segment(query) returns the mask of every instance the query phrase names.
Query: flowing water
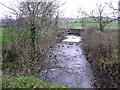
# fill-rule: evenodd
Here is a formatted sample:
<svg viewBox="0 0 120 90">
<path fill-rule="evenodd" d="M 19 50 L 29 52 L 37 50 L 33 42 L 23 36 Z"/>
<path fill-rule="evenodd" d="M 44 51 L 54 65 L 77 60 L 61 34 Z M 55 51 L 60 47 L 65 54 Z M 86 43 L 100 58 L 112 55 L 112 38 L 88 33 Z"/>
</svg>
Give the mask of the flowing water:
<svg viewBox="0 0 120 90">
<path fill-rule="evenodd" d="M 81 47 L 81 41 L 82 41 L 80 37 L 74 36 L 70 36 L 70 35 L 66 37 L 68 38 L 64 40 L 60 43 L 59 43 L 54 47 L 50 50 L 50 53 L 48 57 L 45 61 L 47 63 L 45 67 L 44 66 L 44 70 L 39 73 L 40 77 L 42 76 L 46 78 L 48 80 L 56 84 L 63 84 L 68 85 L 69 88 L 90 88 L 94 87 L 93 85 L 93 81 L 94 77 L 92 71 L 88 62 L 86 59 L 85 54 L 84 56 L 83 51 Z"/>
</svg>

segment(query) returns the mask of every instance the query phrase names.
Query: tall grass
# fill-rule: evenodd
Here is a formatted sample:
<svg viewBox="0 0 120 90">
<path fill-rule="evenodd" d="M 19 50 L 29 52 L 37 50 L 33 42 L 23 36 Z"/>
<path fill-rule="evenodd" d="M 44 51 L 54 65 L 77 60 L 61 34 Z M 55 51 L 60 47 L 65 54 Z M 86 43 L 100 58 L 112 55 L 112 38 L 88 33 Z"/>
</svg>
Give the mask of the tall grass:
<svg viewBox="0 0 120 90">
<path fill-rule="evenodd" d="M 105 83 L 107 83 L 110 85 L 104 84 L 99 84 L 99 86 L 97 82 L 96 86 L 105 87 L 109 87 L 109 86 L 117 84 L 116 87 L 120 87 L 119 84 L 120 86 L 120 59 L 118 57 L 118 33 L 116 30 L 115 32 L 108 30 L 103 31 L 105 32 L 100 32 L 98 28 L 95 27 L 89 28 L 83 33 L 82 37 L 84 42 L 83 47 L 84 50 L 88 60 L 90 63 L 95 72 L 97 77 L 102 78 L 99 80 Z"/>
</svg>

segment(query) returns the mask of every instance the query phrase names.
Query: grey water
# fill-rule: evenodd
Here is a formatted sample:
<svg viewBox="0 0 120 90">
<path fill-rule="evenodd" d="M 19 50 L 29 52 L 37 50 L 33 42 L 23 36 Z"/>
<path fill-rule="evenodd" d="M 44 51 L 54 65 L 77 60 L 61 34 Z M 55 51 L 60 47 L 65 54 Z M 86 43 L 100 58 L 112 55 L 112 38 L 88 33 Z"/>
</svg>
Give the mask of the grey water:
<svg viewBox="0 0 120 90">
<path fill-rule="evenodd" d="M 86 59 L 85 55 L 83 53 L 82 46 L 81 48 L 82 43 L 82 39 L 80 37 L 76 36 L 69 35 L 66 39 L 61 42 L 57 44 L 50 50 L 50 55 L 49 53 L 48 58 L 45 59 L 46 64 L 43 70 L 39 73 L 40 77 L 44 77 L 45 78 L 53 83 L 58 84 L 62 84 L 66 85 L 70 88 L 92 88 L 94 87 L 93 82 L 94 82 L 93 80 L 94 78 L 93 73 L 90 67 L 90 65 Z"/>
</svg>

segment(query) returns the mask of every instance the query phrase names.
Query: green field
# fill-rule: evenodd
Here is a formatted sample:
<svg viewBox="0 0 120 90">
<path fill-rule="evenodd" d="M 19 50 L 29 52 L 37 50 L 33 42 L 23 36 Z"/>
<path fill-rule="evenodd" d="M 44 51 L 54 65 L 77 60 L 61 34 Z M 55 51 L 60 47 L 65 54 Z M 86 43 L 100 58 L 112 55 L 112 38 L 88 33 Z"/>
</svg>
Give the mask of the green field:
<svg viewBox="0 0 120 90">
<path fill-rule="evenodd" d="M 69 28 L 82 29 L 82 22 L 81 24 L 82 19 L 73 19 L 71 20 L 60 20 L 59 27 L 60 28 Z M 91 18 L 87 18 L 85 19 L 86 23 L 85 22 L 86 26 L 85 28 L 87 28 L 93 26 L 100 26 L 98 24 L 94 22 Z M 117 21 L 115 21 L 111 23 L 106 26 L 105 29 L 118 29 L 118 26 Z"/>
<path fill-rule="evenodd" d="M 2 44 L 2 29 L 0 29 L 0 47 Z"/>
<path fill-rule="evenodd" d="M 2 55 L 2 51 L 0 51 L 0 85 L 0 89 L 2 89 L 2 85 L 1 87 L 2 83 L 2 74 L 1 67 L 2 61 L 1 63 Z M 2 49 L 2 32 L 0 28 L 0 50 Z"/>
</svg>

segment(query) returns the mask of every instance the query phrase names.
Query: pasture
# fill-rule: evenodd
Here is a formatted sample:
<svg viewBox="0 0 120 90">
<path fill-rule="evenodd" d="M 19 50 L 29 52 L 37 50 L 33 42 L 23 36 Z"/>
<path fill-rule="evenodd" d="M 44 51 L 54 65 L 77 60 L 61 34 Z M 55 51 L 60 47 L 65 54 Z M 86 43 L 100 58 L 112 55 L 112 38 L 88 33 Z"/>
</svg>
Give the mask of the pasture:
<svg viewBox="0 0 120 90">
<path fill-rule="evenodd" d="M 2 28 L 0 28 L 0 47 L 2 44 Z"/>
<path fill-rule="evenodd" d="M 68 19 L 64 20 L 60 20 L 59 27 L 60 28 L 68 28 L 81 29 L 85 29 L 92 26 L 100 26 L 95 22 L 93 22 L 95 21 L 91 19 L 93 18 L 86 18 L 85 21 L 85 28 L 82 28 L 82 19 L 74 19 L 68 20 L 70 19 L 66 20 Z M 117 21 L 113 21 L 113 22 L 109 24 L 104 28 L 107 29 L 115 29 L 113 30 L 118 29 L 118 25 Z"/>
</svg>

